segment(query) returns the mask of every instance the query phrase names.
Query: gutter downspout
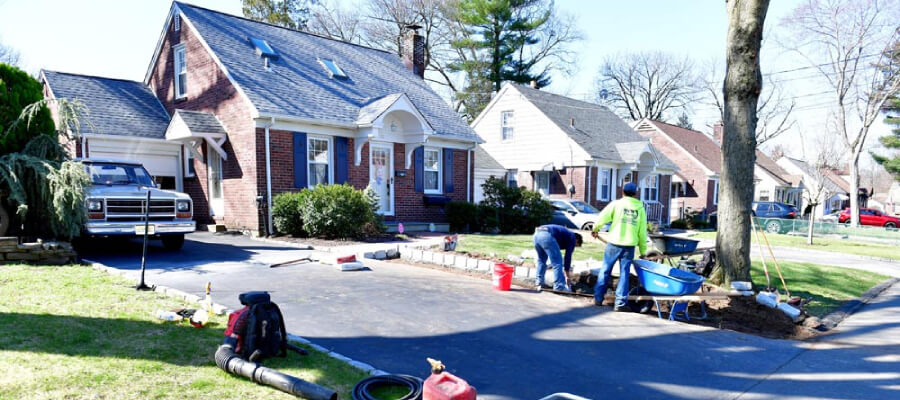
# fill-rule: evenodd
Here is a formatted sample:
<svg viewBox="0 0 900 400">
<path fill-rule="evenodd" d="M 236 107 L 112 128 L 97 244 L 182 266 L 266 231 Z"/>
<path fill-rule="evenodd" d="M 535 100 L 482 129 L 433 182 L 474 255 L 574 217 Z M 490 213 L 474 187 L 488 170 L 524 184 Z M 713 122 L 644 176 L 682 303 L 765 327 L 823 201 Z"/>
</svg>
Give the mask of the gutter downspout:
<svg viewBox="0 0 900 400">
<path fill-rule="evenodd" d="M 471 195 L 471 175 L 472 171 L 471 158 L 471 152 L 477 148 L 477 144 L 468 149 L 467 150 L 467 179 L 466 183 L 467 187 L 466 194 L 466 201 L 471 202 L 474 200 Z"/>
<path fill-rule="evenodd" d="M 86 152 L 87 151 L 86 146 L 86 138 L 83 136 L 82 135 L 80 139 L 81 151 L 81 157 L 84 158 L 88 158 L 88 156 Z"/>
<path fill-rule="evenodd" d="M 587 185 L 586 183 L 587 189 L 585 195 L 585 202 L 591 205 L 591 198 L 590 200 L 591 192 L 591 182 L 592 174 L 594 166 L 590 165 L 586 167 L 587 173 Z"/>
<path fill-rule="evenodd" d="M 271 117 L 270 121 L 266 123 L 264 128 L 265 132 L 265 151 L 266 173 L 266 184 L 267 192 L 266 196 L 267 206 L 267 234 L 270 235 L 274 234 L 273 226 L 272 203 L 273 205 L 272 196 L 271 171 L 270 142 L 270 128 L 275 122 L 275 117 Z"/>
</svg>

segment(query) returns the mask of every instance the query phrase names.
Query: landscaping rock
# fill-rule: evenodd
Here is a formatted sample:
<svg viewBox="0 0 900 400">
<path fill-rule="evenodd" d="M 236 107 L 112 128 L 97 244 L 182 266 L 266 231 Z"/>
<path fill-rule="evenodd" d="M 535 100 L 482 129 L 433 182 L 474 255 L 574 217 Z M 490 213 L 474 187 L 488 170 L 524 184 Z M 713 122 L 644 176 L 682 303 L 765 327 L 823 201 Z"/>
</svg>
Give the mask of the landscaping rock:
<svg viewBox="0 0 900 400">
<path fill-rule="evenodd" d="M 530 269 L 526 267 L 518 266 L 515 269 L 515 271 L 514 276 L 519 277 L 527 277 L 531 274 L 529 274 Z"/>
<path fill-rule="evenodd" d="M 479 260 L 475 258 L 467 258 L 467 260 L 466 269 L 473 270 L 477 269 Z"/>
<path fill-rule="evenodd" d="M 822 321 L 817 317 L 813 316 L 809 316 L 803 321 L 802 326 L 807 328 L 814 329 L 819 329 L 824 326 L 823 325 Z"/>
<path fill-rule="evenodd" d="M 489 260 L 478 260 L 477 267 L 478 270 L 486 271 L 490 271 L 493 267 L 494 263 Z"/>
<path fill-rule="evenodd" d="M 451 254 L 443 254 L 443 259 L 440 265 L 451 267 L 454 265 L 455 261 L 455 256 Z"/>
<path fill-rule="evenodd" d="M 374 259 L 379 260 L 383 260 L 387 258 L 386 251 L 384 250 L 379 250 L 374 253 Z"/>
<path fill-rule="evenodd" d="M 455 268 L 461 269 L 465 269 L 469 259 L 468 257 L 461 256 L 457 256 L 454 265 Z"/>
<path fill-rule="evenodd" d="M 364 258 L 369 259 L 375 259 L 375 253 L 373 252 L 365 252 L 363 256 Z"/>
<path fill-rule="evenodd" d="M 398 249 L 394 248 L 386 250 L 385 254 L 387 259 L 396 259 L 400 257 L 400 253 Z"/>
</svg>

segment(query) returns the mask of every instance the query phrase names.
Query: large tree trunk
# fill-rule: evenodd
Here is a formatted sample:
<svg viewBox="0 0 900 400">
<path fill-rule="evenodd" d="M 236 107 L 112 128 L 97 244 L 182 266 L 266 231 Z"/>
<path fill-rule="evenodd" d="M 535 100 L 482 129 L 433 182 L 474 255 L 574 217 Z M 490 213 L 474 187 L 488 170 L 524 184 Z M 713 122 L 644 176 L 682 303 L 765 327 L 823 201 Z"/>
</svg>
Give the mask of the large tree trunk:
<svg viewBox="0 0 900 400">
<path fill-rule="evenodd" d="M 722 270 L 715 276 L 725 284 L 733 280 L 750 280 L 750 242 L 751 226 L 749 220 L 754 187 L 753 174 L 748 172 L 754 170 L 756 145 L 757 105 L 762 83 L 759 58 L 764 23 L 769 0 L 727 0 L 726 5 L 729 21 L 726 56 L 727 62 L 723 96 L 725 104 L 724 115 L 724 134 L 722 146 L 722 170 L 720 180 L 717 244 L 716 248 Z"/>
</svg>

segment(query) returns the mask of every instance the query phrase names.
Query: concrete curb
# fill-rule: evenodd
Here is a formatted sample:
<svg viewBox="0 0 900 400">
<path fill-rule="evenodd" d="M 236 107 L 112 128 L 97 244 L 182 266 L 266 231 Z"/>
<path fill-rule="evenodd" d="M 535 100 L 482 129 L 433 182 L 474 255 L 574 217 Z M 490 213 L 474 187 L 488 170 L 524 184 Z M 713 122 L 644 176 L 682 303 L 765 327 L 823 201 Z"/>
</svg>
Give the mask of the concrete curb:
<svg viewBox="0 0 900 400">
<path fill-rule="evenodd" d="M 870 302 L 883 292 L 895 284 L 900 283 L 900 278 L 891 278 L 871 288 L 862 294 L 857 298 L 846 302 L 836 310 L 823 317 L 821 321 L 824 327 L 828 330 L 834 329 L 840 323 L 845 319 L 856 312 L 862 307 Z"/>
<path fill-rule="evenodd" d="M 292 334 L 288 331 L 288 339 L 308 346 L 313 349 L 335 359 L 346 363 L 353 367 L 358 369 L 367 374 L 375 376 L 382 375 L 388 375 L 389 373 L 378 369 L 369 364 L 355 360 L 316 344 L 300 336 Z M 169 297 L 182 300 L 189 303 L 195 303 L 202 306 L 203 299 L 198 296 L 170 287 L 159 285 L 151 285 L 154 292 Z M 103 264 L 84 259 L 83 261 L 89 264 L 93 269 L 113 275 L 127 278 L 128 272 L 110 267 Z M 234 311 L 218 303 L 213 303 L 213 310 L 216 315 L 226 315 Z"/>
</svg>

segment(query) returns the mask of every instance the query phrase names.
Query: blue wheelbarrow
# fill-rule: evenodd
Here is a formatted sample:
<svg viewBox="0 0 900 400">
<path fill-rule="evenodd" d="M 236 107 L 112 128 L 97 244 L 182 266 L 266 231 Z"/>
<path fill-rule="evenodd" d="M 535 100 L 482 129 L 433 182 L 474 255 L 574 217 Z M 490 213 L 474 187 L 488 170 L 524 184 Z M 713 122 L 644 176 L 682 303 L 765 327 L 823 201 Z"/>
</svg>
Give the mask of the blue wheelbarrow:
<svg viewBox="0 0 900 400">
<path fill-rule="evenodd" d="M 669 320 L 676 320 L 676 315 L 683 314 L 685 320 L 690 320 L 687 310 L 689 300 L 668 298 L 660 299 L 656 297 L 674 297 L 690 295 L 696 293 L 706 278 L 702 276 L 648 260 L 635 259 L 634 263 L 636 272 L 642 289 L 651 296 L 655 304 L 659 318 L 663 318 L 658 304 L 660 300 L 669 300 L 673 302 L 669 316 Z M 703 313 L 702 319 L 706 315 L 705 304 L 701 302 Z M 633 292 L 640 288 L 633 288 Z"/>
</svg>

